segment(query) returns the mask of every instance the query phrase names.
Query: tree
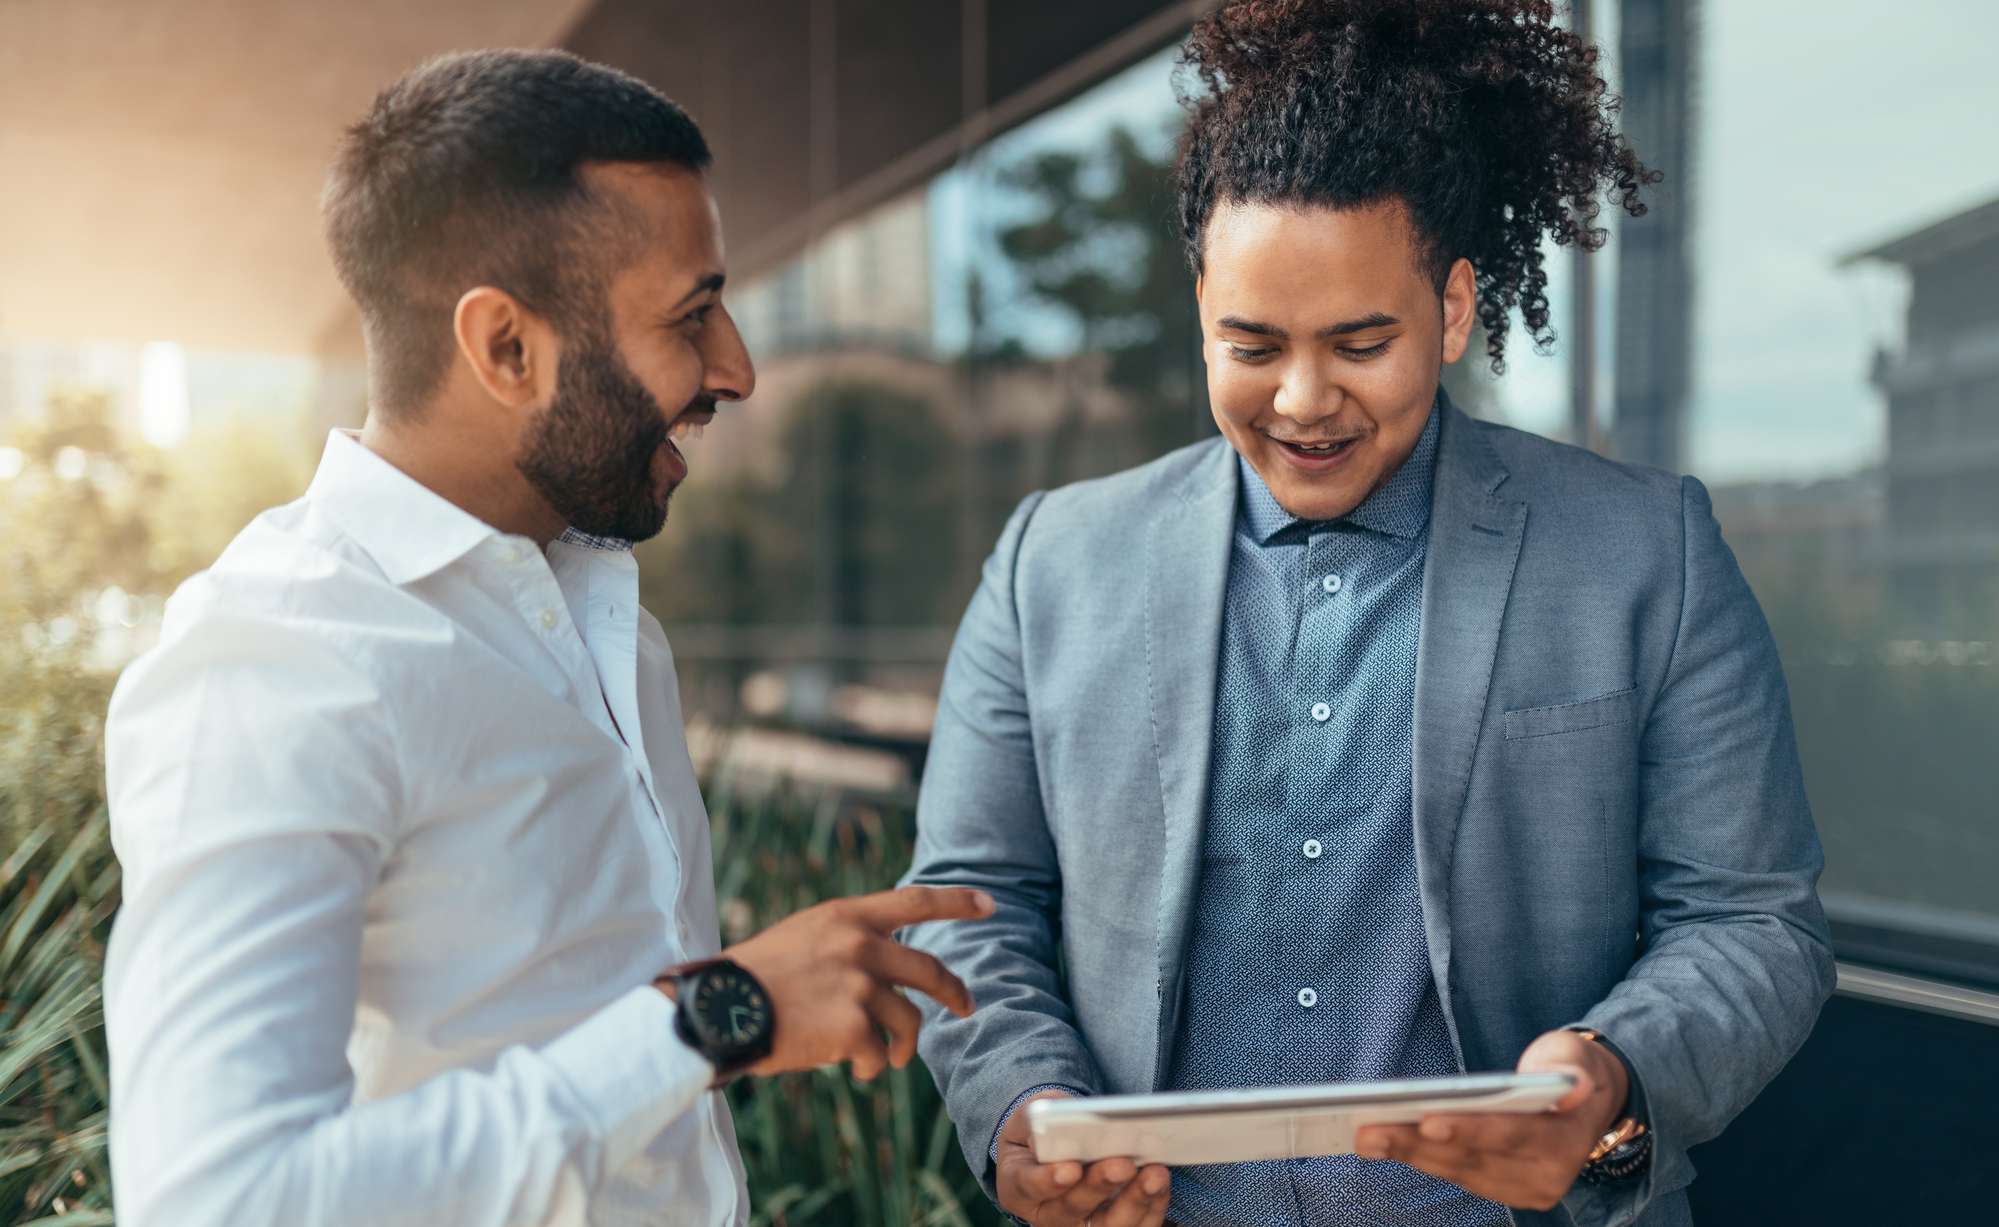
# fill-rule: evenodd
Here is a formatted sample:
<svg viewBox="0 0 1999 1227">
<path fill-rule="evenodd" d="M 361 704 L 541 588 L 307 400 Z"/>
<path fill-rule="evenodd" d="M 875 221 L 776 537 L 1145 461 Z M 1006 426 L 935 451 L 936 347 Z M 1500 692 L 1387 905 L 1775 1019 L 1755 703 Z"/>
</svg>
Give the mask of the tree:
<svg viewBox="0 0 1999 1227">
<path fill-rule="evenodd" d="M 1112 128 L 1101 148 L 1093 153 L 1047 152 L 1002 172 L 1003 182 L 1037 201 L 1038 217 L 1002 231 L 998 243 L 1032 295 L 1068 311 L 1080 325 L 1082 349 L 1107 355 L 1106 382 L 1128 395 L 1135 412 L 1135 427 L 1115 468 L 1150 459 L 1209 434 L 1194 279 L 1185 258 L 1177 217 L 1175 175 L 1171 162 L 1153 159 L 1127 128 Z"/>
</svg>

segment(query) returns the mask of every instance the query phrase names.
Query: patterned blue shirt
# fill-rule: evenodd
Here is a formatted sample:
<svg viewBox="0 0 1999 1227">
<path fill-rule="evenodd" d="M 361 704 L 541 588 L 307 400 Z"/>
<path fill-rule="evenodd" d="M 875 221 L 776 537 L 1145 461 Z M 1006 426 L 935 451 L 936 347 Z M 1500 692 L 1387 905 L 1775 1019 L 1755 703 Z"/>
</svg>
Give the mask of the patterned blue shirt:
<svg viewBox="0 0 1999 1227">
<path fill-rule="evenodd" d="M 1357 1080 L 1458 1073 L 1429 961 L 1420 906 L 1413 829 L 1413 708 L 1425 554 L 1440 419 L 1434 408 L 1417 448 L 1391 481 L 1340 521 L 1304 522 L 1285 512 L 1245 461 L 1233 544 L 1218 679 L 1208 817 L 1189 957 L 1188 995 L 1169 1088 L 1196 1089 Z M 1467 1225 L 1507 1222 L 1505 1209 L 1399 1163 L 1366 1161 L 1350 1156 L 1177 1168 L 1169 1218 L 1184 1227 L 1317 1224 Z"/>
</svg>

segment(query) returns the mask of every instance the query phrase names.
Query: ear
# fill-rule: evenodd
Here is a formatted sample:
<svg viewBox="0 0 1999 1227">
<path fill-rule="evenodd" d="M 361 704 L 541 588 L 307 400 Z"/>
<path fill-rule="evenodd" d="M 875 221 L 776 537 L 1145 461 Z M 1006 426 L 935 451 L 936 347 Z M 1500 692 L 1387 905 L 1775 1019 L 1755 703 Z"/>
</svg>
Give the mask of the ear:
<svg viewBox="0 0 1999 1227">
<path fill-rule="evenodd" d="M 1462 358 L 1468 346 L 1469 337 L 1475 318 L 1476 289 L 1473 265 L 1462 257 L 1452 265 L 1442 297 L 1443 315 L 1442 359 L 1445 364 L 1455 363 Z"/>
<path fill-rule="evenodd" d="M 453 325 L 459 360 L 465 363 L 480 386 L 497 402 L 517 410 L 539 404 L 553 393 L 559 346 L 552 329 L 507 292 L 487 285 L 467 291 L 455 306 Z"/>
</svg>

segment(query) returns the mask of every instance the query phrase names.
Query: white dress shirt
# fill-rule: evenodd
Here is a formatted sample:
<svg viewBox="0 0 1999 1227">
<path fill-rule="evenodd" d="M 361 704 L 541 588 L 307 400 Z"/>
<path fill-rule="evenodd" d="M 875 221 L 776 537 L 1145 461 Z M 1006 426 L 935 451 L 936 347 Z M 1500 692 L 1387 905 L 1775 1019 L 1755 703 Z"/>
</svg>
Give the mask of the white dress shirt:
<svg viewBox="0 0 1999 1227">
<path fill-rule="evenodd" d="M 126 670 L 112 701 L 106 734 L 108 794 L 125 891 L 105 970 L 112 1072 L 111 1154 L 121 1227 L 740 1224 L 748 1207 L 731 1123 L 706 1062 L 673 1035 L 671 1002 L 648 984 L 665 967 L 719 950 L 708 826 L 685 743 L 671 653 L 660 627 L 642 608 L 630 552 L 503 535 L 437 496 L 343 433 L 334 433 L 307 494 L 258 518 L 169 604 L 160 645 Z"/>
</svg>

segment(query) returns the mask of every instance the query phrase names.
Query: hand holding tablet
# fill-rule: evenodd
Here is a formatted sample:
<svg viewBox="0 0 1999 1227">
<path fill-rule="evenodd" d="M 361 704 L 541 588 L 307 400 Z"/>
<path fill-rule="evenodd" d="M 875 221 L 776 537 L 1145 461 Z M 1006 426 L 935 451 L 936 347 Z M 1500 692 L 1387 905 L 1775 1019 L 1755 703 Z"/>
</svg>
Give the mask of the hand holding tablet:
<svg viewBox="0 0 1999 1227">
<path fill-rule="evenodd" d="M 996 1142 L 995 1190 L 1004 1211 L 1036 1227 L 1163 1227 L 1171 1196 L 1170 1172 L 1161 1164 L 1141 1168 L 1127 1157 L 1113 1156 L 1085 1164 L 1076 1160 L 1041 1164 L 1033 1153 L 1026 1108 L 1043 1101 L 1068 1102 L 1068 1092 L 1050 1089 L 1031 1098 L 1007 1119 Z"/>
</svg>

